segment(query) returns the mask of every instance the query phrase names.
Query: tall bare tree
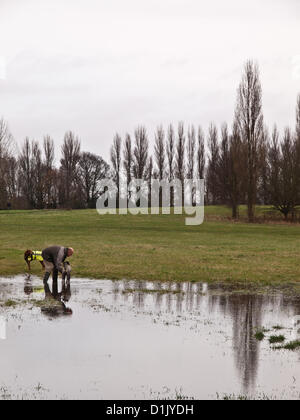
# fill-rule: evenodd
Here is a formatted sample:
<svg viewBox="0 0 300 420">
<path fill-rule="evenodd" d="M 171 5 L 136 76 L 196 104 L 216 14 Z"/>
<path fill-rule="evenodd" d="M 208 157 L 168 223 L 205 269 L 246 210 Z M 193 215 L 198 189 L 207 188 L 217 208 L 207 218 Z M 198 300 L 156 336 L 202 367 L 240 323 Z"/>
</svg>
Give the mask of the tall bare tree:
<svg viewBox="0 0 300 420">
<path fill-rule="evenodd" d="M 139 126 L 135 131 L 135 144 L 133 156 L 134 156 L 133 170 L 133 174 L 136 180 L 145 180 L 147 177 L 147 168 L 148 160 L 149 146 L 149 142 L 146 128 L 143 126 Z M 140 205 L 140 200 L 137 200 L 137 207 L 141 206 Z M 140 187 L 137 187 L 137 192 L 140 191 Z"/>
<path fill-rule="evenodd" d="M 44 147 L 44 155 L 45 177 L 44 181 L 45 195 L 45 203 L 46 207 L 56 207 L 56 203 L 57 199 L 55 192 L 55 185 L 56 177 L 54 165 L 55 153 L 55 148 L 53 139 L 47 134 L 44 138 L 43 149 Z"/>
<path fill-rule="evenodd" d="M 146 128 L 140 125 L 135 131 L 135 138 L 134 157 L 133 172 L 136 179 L 144 179 L 148 158 L 149 143 Z"/>
<path fill-rule="evenodd" d="M 232 135 L 230 137 L 229 160 L 229 181 L 227 184 L 229 189 L 228 192 L 229 201 L 232 211 L 232 215 L 233 219 L 237 219 L 239 216 L 239 205 L 244 202 L 246 187 L 246 182 L 245 169 L 247 162 L 247 150 L 244 143 L 241 138 L 239 128 L 236 120 L 233 125 Z"/>
<path fill-rule="evenodd" d="M 185 184 L 185 144 L 186 140 L 185 136 L 184 125 L 181 121 L 178 126 L 178 133 L 176 149 L 176 174 L 177 178 L 181 181 L 182 187 L 182 203 L 184 206 Z"/>
<path fill-rule="evenodd" d="M 27 205 L 31 208 L 35 208 L 34 193 L 33 175 L 32 160 L 32 149 L 31 144 L 29 138 L 26 138 L 23 145 L 19 158 L 20 172 L 21 185 L 22 191 L 27 201 Z"/>
<path fill-rule="evenodd" d="M 120 200 L 120 192 L 121 170 L 121 161 L 122 157 L 121 156 L 122 140 L 118 133 L 116 134 L 114 138 L 112 147 L 111 148 L 111 159 L 113 175 L 113 179 L 116 185 L 117 191 L 117 208 L 119 208 Z"/>
<path fill-rule="evenodd" d="M 228 128 L 227 123 L 223 123 L 221 130 L 221 141 L 219 149 L 219 156 L 217 164 L 217 170 L 218 178 L 217 180 L 218 196 L 223 204 L 228 204 L 230 186 L 229 182 L 230 178 L 230 144 Z"/>
<path fill-rule="evenodd" d="M 77 184 L 77 173 L 78 165 L 80 158 L 80 153 L 81 145 L 79 139 L 73 132 L 69 131 L 65 135 L 63 144 L 61 150 L 62 155 L 61 162 L 61 166 L 60 170 L 62 175 L 62 186 L 61 184 L 62 192 L 61 196 L 63 203 L 69 206 L 72 205 L 72 201 L 76 200 Z"/>
<path fill-rule="evenodd" d="M 218 179 L 219 155 L 220 152 L 219 147 L 218 132 L 217 128 L 215 124 L 211 123 L 209 128 L 208 141 L 209 157 L 208 162 L 207 181 L 208 199 L 211 204 L 215 205 L 217 204 L 219 189 Z"/>
<path fill-rule="evenodd" d="M 202 180 L 203 178 L 204 180 L 205 172 L 205 166 L 206 162 L 205 153 L 205 137 L 203 131 L 201 127 L 199 127 L 198 130 L 198 140 L 197 159 L 197 168 L 198 178 Z"/>
<path fill-rule="evenodd" d="M 133 157 L 132 142 L 131 138 L 129 134 L 127 134 L 125 140 L 125 145 L 123 155 L 123 163 L 126 174 L 127 188 L 127 201 L 129 201 L 131 197 L 130 184 L 132 179 L 133 161 Z"/>
<path fill-rule="evenodd" d="M 13 138 L 10 132 L 8 125 L 4 119 L 0 119 L 0 177 L 1 181 L 0 186 L 0 208 L 6 208 L 7 202 L 9 199 L 7 180 L 7 174 L 9 159 L 11 156 L 11 151 L 13 140 Z"/>
<path fill-rule="evenodd" d="M 192 126 L 188 129 L 188 133 L 187 154 L 187 178 L 190 180 L 194 180 L 195 176 L 195 169 L 196 147 L 196 133 L 195 128 L 196 127 Z M 195 205 L 196 197 L 196 193 L 195 188 L 193 188 L 192 193 L 192 204 Z"/>
<path fill-rule="evenodd" d="M 32 145 L 32 165 L 31 163 L 32 171 L 32 178 L 31 182 L 33 183 L 33 193 L 35 205 L 37 209 L 44 209 L 44 190 L 45 170 L 42 160 L 42 154 L 39 143 L 33 140 Z"/>
<path fill-rule="evenodd" d="M 195 165 L 196 145 L 196 134 L 195 127 L 191 126 L 188 131 L 188 135 L 187 154 L 187 175 L 188 179 L 194 179 L 195 171 Z"/>
<path fill-rule="evenodd" d="M 146 171 L 146 179 L 148 183 L 148 205 L 149 209 L 151 207 L 152 193 L 152 182 L 154 174 L 154 167 L 153 160 L 152 156 L 150 156 Z"/>
<path fill-rule="evenodd" d="M 167 140 L 167 144 L 166 148 L 167 152 L 167 160 L 168 174 L 169 182 L 171 182 L 174 180 L 175 172 L 175 132 L 173 127 L 171 123 L 168 129 Z M 170 203 L 171 207 L 174 207 L 174 187 L 171 187 L 170 194 Z"/>
<path fill-rule="evenodd" d="M 165 134 L 164 130 L 162 126 L 161 126 L 156 129 L 155 137 L 154 154 L 156 166 L 157 168 L 158 178 L 161 182 L 164 178 L 165 174 Z M 159 195 L 159 207 L 162 207 L 162 188 L 160 188 Z"/>
<path fill-rule="evenodd" d="M 268 163 L 268 151 L 270 143 L 270 138 L 268 128 L 265 126 L 264 130 L 263 130 L 261 143 L 259 144 L 258 155 L 258 197 L 260 204 L 266 205 L 270 204 L 269 202 L 268 179 L 269 166 Z"/>
<path fill-rule="evenodd" d="M 247 176 L 248 180 L 247 191 L 248 219 L 250 223 L 254 221 L 258 176 L 258 155 L 259 145 L 261 141 L 263 132 L 262 94 L 262 89 L 260 81 L 260 75 L 258 66 L 253 61 L 249 61 L 245 64 L 244 73 L 238 91 L 236 114 L 236 118 L 241 132 L 241 136 L 247 145 Z"/>
</svg>

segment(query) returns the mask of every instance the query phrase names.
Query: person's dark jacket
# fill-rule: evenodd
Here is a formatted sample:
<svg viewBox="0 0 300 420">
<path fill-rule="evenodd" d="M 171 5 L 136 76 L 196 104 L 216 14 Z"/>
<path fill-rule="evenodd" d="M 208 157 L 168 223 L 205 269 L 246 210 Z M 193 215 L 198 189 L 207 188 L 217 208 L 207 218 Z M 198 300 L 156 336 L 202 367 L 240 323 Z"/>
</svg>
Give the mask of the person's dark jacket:
<svg viewBox="0 0 300 420">
<path fill-rule="evenodd" d="M 45 261 L 50 262 L 54 264 L 56 270 L 60 271 L 62 270 L 61 265 L 65 260 L 67 258 L 68 248 L 63 247 L 59 246 L 54 246 L 47 248 L 42 251 L 42 256 Z"/>
</svg>

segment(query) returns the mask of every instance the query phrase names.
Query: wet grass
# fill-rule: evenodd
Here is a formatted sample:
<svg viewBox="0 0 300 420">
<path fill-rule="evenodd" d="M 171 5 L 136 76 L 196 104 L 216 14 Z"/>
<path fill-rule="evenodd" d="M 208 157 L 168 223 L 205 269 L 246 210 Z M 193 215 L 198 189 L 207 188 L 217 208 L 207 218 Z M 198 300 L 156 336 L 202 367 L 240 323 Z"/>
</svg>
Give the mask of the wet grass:
<svg viewBox="0 0 300 420">
<path fill-rule="evenodd" d="M 292 341 L 283 346 L 281 346 L 275 347 L 275 350 L 287 350 L 294 351 L 300 349 L 300 341 L 298 340 L 294 340 L 296 341 Z"/>
<path fill-rule="evenodd" d="M 185 217 L 180 215 L 138 216 L 99 216 L 94 210 L 72 211 L 0 211 L 0 272 L 2 276 L 11 276 L 23 273 L 26 269 L 23 254 L 26 248 L 41 249 L 53 244 L 59 244 L 75 247 L 75 254 L 72 261 L 74 277 L 147 280 L 154 281 L 195 281 L 234 284 L 244 291 L 253 284 L 260 287 L 274 286 L 284 288 L 288 292 L 300 287 L 298 263 L 298 251 L 300 244 L 300 226 L 285 224 L 256 224 L 234 223 L 228 219 L 229 210 L 224 207 L 206 207 L 207 220 L 203 225 L 195 227 L 185 226 Z M 33 273 L 42 276 L 42 271 L 39 264 L 33 263 Z"/>
<path fill-rule="evenodd" d="M 3 303 L 3 307 L 4 306 L 8 308 L 17 306 L 19 304 L 15 301 L 10 299 L 8 300 Z"/>
<path fill-rule="evenodd" d="M 269 338 L 269 342 L 270 344 L 283 343 L 286 339 L 283 335 L 275 336 L 274 335 Z"/>
<path fill-rule="evenodd" d="M 263 341 L 265 337 L 265 335 L 263 331 L 257 331 L 255 334 L 255 339 L 259 341 Z"/>
<path fill-rule="evenodd" d="M 175 290 L 161 289 L 147 289 L 143 288 L 145 289 L 126 289 L 122 291 L 122 294 L 131 294 L 135 293 L 152 294 L 184 294 L 184 292 L 179 290 L 180 291 Z"/>
<path fill-rule="evenodd" d="M 241 394 L 240 395 L 232 394 L 225 394 L 222 396 L 218 394 L 217 395 L 217 400 L 230 401 L 252 401 L 256 400 L 263 401 L 276 400 L 277 398 L 273 396 L 269 396 L 266 394 L 261 394 L 257 396 L 249 396 Z"/>
</svg>

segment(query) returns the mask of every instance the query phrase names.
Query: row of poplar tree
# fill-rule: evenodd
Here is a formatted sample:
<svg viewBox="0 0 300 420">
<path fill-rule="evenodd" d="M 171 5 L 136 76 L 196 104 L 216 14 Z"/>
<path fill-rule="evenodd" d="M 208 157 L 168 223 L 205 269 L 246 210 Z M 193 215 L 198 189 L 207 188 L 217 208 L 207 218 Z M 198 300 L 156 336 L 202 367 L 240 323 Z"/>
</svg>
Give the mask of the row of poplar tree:
<svg viewBox="0 0 300 420">
<path fill-rule="evenodd" d="M 153 155 L 150 153 L 149 138 L 146 128 L 141 126 L 136 129 L 133 136 L 127 134 L 123 140 L 119 134 L 115 135 L 111 149 L 110 164 L 95 154 L 81 151 L 80 141 L 73 132 L 66 132 L 61 150 L 61 156 L 59 168 L 55 164 L 54 140 L 46 136 L 42 144 L 26 139 L 19 153 L 14 153 L 13 142 L 7 123 L 0 119 L 0 208 L 34 209 L 55 208 L 81 208 L 94 207 L 97 199 L 101 193 L 99 184 L 103 178 L 112 178 L 118 190 L 121 178 L 125 178 L 129 184 L 133 178 L 143 179 L 151 184 L 152 179 L 169 180 L 179 179 L 184 185 L 184 180 L 197 178 L 205 179 L 206 204 L 231 206 L 233 218 L 239 218 L 239 205 L 247 204 L 249 223 L 254 221 L 256 204 L 272 205 L 287 218 L 295 213 L 300 203 L 300 95 L 298 96 L 296 108 L 296 129 L 287 128 L 281 134 L 275 125 L 271 133 L 264 123 L 262 104 L 262 90 L 258 65 L 249 60 L 245 65 L 241 82 L 238 88 L 237 101 L 232 127 L 224 123 L 220 130 L 212 122 L 206 136 L 201 127 L 189 126 L 186 131 L 184 123 L 179 123 L 177 128 L 171 125 L 165 130 L 161 125 L 155 130 Z"/>
</svg>

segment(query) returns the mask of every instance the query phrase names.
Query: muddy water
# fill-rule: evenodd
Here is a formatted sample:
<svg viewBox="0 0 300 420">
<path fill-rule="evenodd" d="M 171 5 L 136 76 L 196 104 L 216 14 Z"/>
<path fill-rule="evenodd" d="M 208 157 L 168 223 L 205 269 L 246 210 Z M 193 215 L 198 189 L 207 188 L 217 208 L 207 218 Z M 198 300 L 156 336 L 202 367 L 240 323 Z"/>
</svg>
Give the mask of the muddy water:
<svg viewBox="0 0 300 420">
<path fill-rule="evenodd" d="M 0 303 L 12 299 L 18 301 L 18 306 L 0 307 L 0 398 L 119 399 L 172 398 L 220 398 L 239 395 L 263 398 L 300 398 L 300 351 L 273 350 L 268 340 L 268 336 L 283 334 L 288 342 L 300 337 L 292 318 L 300 313 L 300 298 L 288 298 L 277 292 L 271 295 L 231 293 L 226 290 L 201 284 L 184 283 L 180 284 L 118 281 L 73 280 L 70 289 L 66 289 L 62 297 L 65 302 L 54 310 L 46 306 L 40 307 L 36 304 L 46 298 L 40 279 L 19 277 L 13 280 L 0 279 Z M 271 330 L 264 341 L 259 342 L 253 337 L 258 326 Z M 278 324 L 285 328 L 278 332 L 271 329 Z"/>
</svg>

